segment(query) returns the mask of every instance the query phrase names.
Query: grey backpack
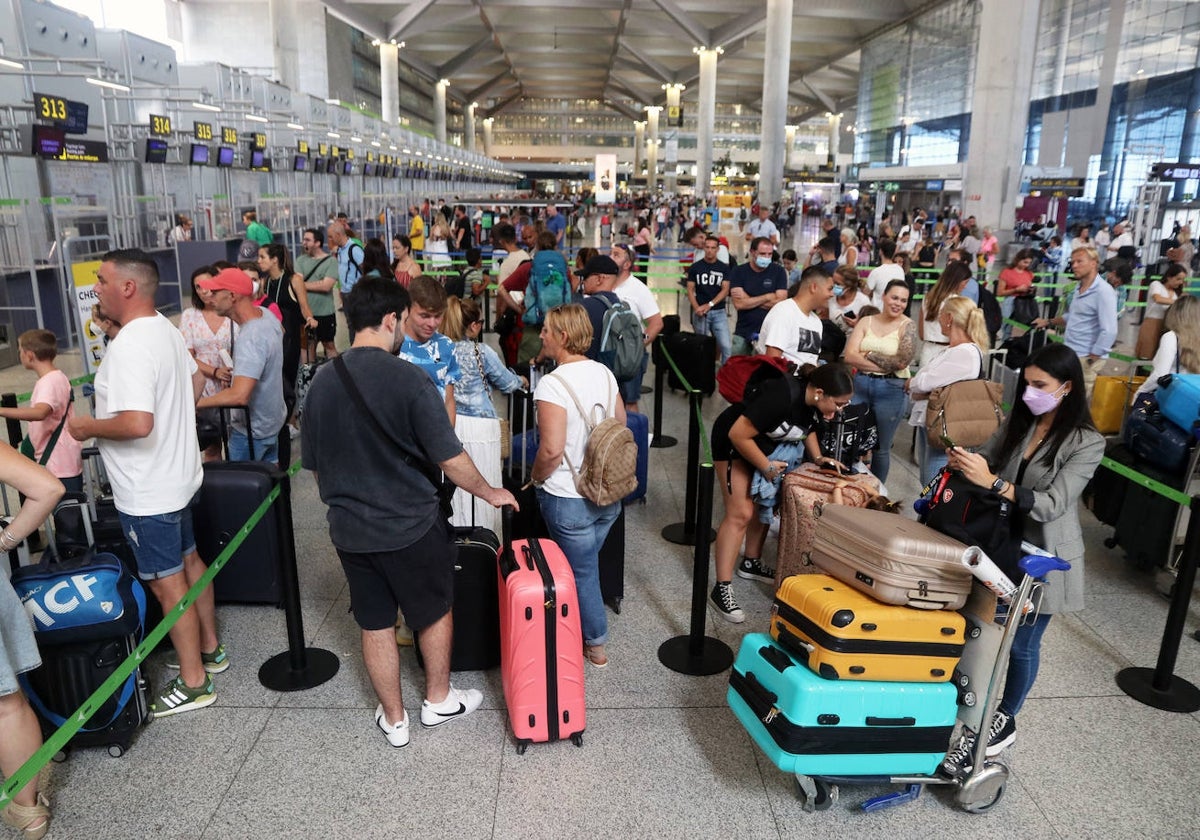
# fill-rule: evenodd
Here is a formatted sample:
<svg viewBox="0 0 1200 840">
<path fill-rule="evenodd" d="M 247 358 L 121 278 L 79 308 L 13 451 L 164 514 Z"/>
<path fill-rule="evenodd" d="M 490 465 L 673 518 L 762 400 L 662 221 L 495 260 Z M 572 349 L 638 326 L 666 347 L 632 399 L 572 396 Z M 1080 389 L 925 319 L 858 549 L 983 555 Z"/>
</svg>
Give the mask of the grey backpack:
<svg viewBox="0 0 1200 840">
<path fill-rule="evenodd" d="M 614 303 L 602 296 L 597 296 L 607 305 L 602 321 L 602 330 L 599 348 L 599 361 L 609 368 L 618 382 L 628 381 L 639 375 L 644 354 L 642 323 L 626 301 L 620 300 Z"/>
</svg>

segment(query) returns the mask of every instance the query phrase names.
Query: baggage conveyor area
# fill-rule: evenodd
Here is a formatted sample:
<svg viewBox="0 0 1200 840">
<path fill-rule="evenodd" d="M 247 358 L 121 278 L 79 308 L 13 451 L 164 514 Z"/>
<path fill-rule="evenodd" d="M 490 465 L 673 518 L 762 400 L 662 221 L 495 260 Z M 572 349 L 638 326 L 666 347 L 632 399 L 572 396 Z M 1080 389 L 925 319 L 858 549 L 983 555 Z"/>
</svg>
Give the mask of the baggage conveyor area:
<svg viewBox="0 0 1200 840">
<path fill-rule="evenodd" d="M 917 801 L 876 813 L 862 813 L 859 804 L 902 787 L 877 784 L 842 788 L 839 801 L 823 813 L 806 813 L 795 793 L 796 780 L 766 761 L 726 704 L 729 671 L 709 677 L 682 676 L 661 666 L 656 652 L 663 640 L 688 632 L 693 549 L 663 541 L 659 531 L 682 516 L 687 432 L 686 398 L 665 394 L 663 432 L 679 438 L 679 446 L 652 450 L 648 499 L 627 509 L 626 591 L 620 615 L 610 614 L 609 667 L 587 670 L 588 727 L 582 749 L 565 740 L 517 754 L 507 724 L 499 671 L 454 674 L 455 684 L 484 691 L 484 706 L 467 721 L 445 729 L 414 731 L 409 749 L 393 751 L 373 726 L 374 696 L 361 660 L 359 635 L 312 477 L 302 470 L 291 483 L 306 642 L 335 653 L 342 664 L 335 678 L 310 691 L 280 693 L 263 688 L 257 677 L 261 664 L 287 646 L 284 613 L 270 606 L 221 606 L 217 613 L 233 667 L 220 676 L 217 702 L 208 709 L 151 723 L 121 759 L 95 749 L 75 749 L 65 763 L 51 765 L 48 791 L 56 811 L 51 837 L 140 838 L 286 838 L 306 836 L 493 838 L 820 838 L 835 836 L 897 840 L 1010 832 L 1037 838 L 1193 838 L 1200 811 L 1194 788 L 1200 752 L 1200 715 L 1159 712 L 1128 697 L 1114 682 L 1118 670 L 1154 664 L 1168 607 L 1150 575 L 1137 571 L 1103 541 L 1111 531 L 1083 511 L 1088 571 L 1087 609 L 1053 619 L 1044 640 L 1041 672 L 1021 716 L 1017 743 L 1000 757 L 1012 769 L 1003 800 L 989 813 L 971 816 L 955 806 L 950 789 L 930 787 Z M 735 587 L 748 618 L 739 626 L 707 615 L 705 631 L 737 649 L 744 634 L 767 631 L 773 593 L 766 584 L 738 579 Z M 897 435 L 889 495 L 910 502 L 920 488 L 905 435 Z M 1200 609 L 1192 606 L 1175 673 L 1200 682 L 1200 646 L 1189 635 L 1200 623 Z M 401 652 L 406 707 L 415 715 L 425 685 L 410 648 Z M 32 376 L 19 368 L 0 371 L 0 391 L 28 392 Z M 166 680 L 165 653 L 156 653 L 146 663 L 151 686 Z M 703 402 L 708 425 L 726 404 L 717 396 Z M 68 376 L 79 375 L 77 355 L 58 357 Z M 644 396 L 643 409 L 649 413 L 658 394 Z"/>
</svg>

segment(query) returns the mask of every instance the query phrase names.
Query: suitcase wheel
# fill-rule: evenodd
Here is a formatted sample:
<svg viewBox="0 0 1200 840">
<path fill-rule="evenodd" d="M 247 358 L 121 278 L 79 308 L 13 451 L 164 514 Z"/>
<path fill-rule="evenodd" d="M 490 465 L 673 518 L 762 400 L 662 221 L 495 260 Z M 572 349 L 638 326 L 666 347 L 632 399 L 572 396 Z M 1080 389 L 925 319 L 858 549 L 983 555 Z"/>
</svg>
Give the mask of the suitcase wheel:
<svg viewBox="0 0 1200 840">
<path fill-rule="evenodd" d="M 576 733 L 571 736 L 571 742 L 577 747 L 583 747 L 583 740 L 582 733 Z"/>
<path fill-rule="evenodd" d="M 1114 534 L 1113 536 L 1107 537 L 1102 541 L 1106 548 L 1112 549 L 1117 547 L 1118 543 Z"/>
<path fill-rule="evenodd" d="M 516 746 L 516 750 L 518 755 L 524 755 L 531 741 L 526 739 L 518 739 Z"/>
<path fill-rule="evenodd" d="M 829 810 L 838 799 L 839 793 L 838 785 L 830 783 L 823 779 L 796 773 L 797 794 L 802 803 L 803 810 L 809 812 Z"/>
<path fill-rule="evenodd" d="M 119 758 L 124 754 L 125 750 L 122 745 L 113 743 L 109 745 L 107 749 L 108 755 L 114 758 Z"/>
</svg>

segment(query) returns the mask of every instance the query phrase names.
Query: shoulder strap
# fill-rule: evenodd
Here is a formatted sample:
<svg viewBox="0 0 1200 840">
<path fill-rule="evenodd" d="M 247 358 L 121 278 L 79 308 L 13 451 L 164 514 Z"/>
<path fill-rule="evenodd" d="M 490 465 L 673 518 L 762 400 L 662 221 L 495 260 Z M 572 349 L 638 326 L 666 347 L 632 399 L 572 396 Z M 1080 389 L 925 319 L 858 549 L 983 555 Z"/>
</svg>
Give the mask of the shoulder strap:
<svg viewBox="0 0 1200 840">
<path fill-rule="evenodd" d="M 330 259 L 333 257 L 328 253 L 324 258 L 314 265 L 312 269 L 304 276 L 304 282 L 308 282 L 315 272 Z"/>
<path fill-rule="evenodd" d="M 376 432 L 382 439 L 391 443 L 397 448 L 403 461 L 409 466 L 419 471 L 439 492 L 442 486 L 438 471 L 428 461 L 416 457 L 408 453 L 400 442 L 385 429 L 368 406 L 348 369 L 341 354 L 333 358 L 334 366 L 347 392 L 358 409 L 371 423 Z"/>
<path fill-rule="evenodd" d="M 68 412 L 74 400 L 74 392 L 72 387 L 70 394 L 67 407 L 64 411 L 63 417 L 48 441 L 42 456 L 38 461 L 39 466 L 45 466 L 50 458 L 57 443 L 60 438 L 65 426 L 67 419 Z"/>
<path fill-rule="evenodd" d="M 584 409 L 576 393 L 564 377 L 559 376 L 557 369 L 548 376 L 557 379 L 566 390 L 584 420 L 589 436 L 594 430 L 597 424 L 591 422 L 589 415 Z M 563 447 L 563 456 L 574 478 L 578 480 L 579 472 L 571 461 L 565 445 Z M 612 407 L 615 412 L 615 401 Z"/>
</svg>

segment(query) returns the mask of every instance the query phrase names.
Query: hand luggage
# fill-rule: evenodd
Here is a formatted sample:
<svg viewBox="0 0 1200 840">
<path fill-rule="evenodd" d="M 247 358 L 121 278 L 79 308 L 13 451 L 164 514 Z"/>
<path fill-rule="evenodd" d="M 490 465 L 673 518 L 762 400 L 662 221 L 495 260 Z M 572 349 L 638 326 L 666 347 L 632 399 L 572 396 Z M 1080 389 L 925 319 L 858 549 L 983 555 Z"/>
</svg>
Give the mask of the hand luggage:
<svg viewBox="0 0 1200 840">
<path fill-rule="evenodd" d="M 796 662 L 764 633 L 745 636 L 731 673 L 727 699 L 732 711 L 767 757 L 783 771 L 810 775 L 881 776 L 933 773 L 945 755 L 955 724 L 958 692 L 951 683 L 874 682 L 855 680 L 826 680 Z"/>
<path fill-rule="evenodd" d="M 1162 379 L 1157 394 L 1159 408 L 1168 419 L 1186 431 L 1192 430 L 1200 418 L 1200 374 L 1173 374 Z M 1167 384 L 1162 384 L 1165 379 Z"/>
<path fill-rule="evenodd" d="M 1124 476 L 1101 465 L 1095 472 L 1083 491 L 1082 500 L 1100 522 L 1107 525 L 1116 526 L 1129 482 Z M 1105 456 L 1130 466 L 1134 463 L 1133 453 L 1118 441 L 1110 441 L 1106 447 Z"/>
<path fill-rule="evenodd" d="M 1145 380 L 1144 376 L 1130 377 L 1108 376 L 1098 376 L 1093 387 L 1091 402 L 1091 414 L 1097 430 L 1103 434 L 1115 434 L 1120 432 L 1125 414 L 1135 392 Z"/>
<path fill-rule="evenodd" d="M 616 614 L 620 614 L 624 591 L 625 539 L 625 507 L 622 503 L 621 511 L 611 527 L 599 553 L 599 575 L 602 599 Z"/>
<path fill-rule="evenodd" d="M 511 452 L 503 471 L 502 484 L 517 500 L 520 510 L 513 514 L 512 531 L 515 536 L 523 538 L 544 537 L 549 535 L 540 514 L 535 491 L 530 482 L 532 466 L 537 452 L 537 432 L 535 426 L 532 392 L 517 392 L 509 393 L 509 414 L 512 431 Z"/>
<path fill-rule="evenodd" d="M 284 475 L 273 464 L 252 461 L 248 462 L 208 462 L 203 465 L 204 477 L 199 500 L 193 509 L 193 523 L 199 555 L 207 563 L 214 561 Z M 282 562 L 296 562 L 289 554 L 295 550 L 291 530 L 291 512 L 287 500 L 282 497 L 271 506 L 213 581 L 213 591 L 217 603 L 262 603 L 282 606 Z"/>
<path fill-rule="evenodd" d="M 511 513 L 505 509 L 503 543 L 499 557 L 500 627 L 502 682 L 510 721 L 520 754 L 529 744 L 570 738 L 578 746 L 582 745 L 582 733 L 586 725 L 583 642 L 574 577 L 565 555 L 553 541 L 547 539 L 511 540 Z"/>
<path fill-rule="evenodd" d="M 89 554 L 68 562 L 49 562 L 23 567 L 13 574 L 12 585 L 31 616 L 43 665 L 19 678 L 45 734 L 54 732 L 127 659 L 141 639 L 145 628 L 147 596 L 142 586 L 112 554 Z M 106 746 L 110 754 L 117 757 L 130 747 L 134 733 L 148 718 L 146 686 L 139 667 L 125 680 L 120 689 L 103 703 L 72 739 L 73 746 Z"/>
<path fill-rule="evenodd" d="M 453 529 L 457 552 L 454 573 L 454 590 L 453 613 L 454 630 L 450 666 L 452 671 L 473 671 L 493 669 L 500 664 L 500 625 L 496 565 L 500 542 L 494 531 L 480 527 L 458 527 Z M 424 667 L 420 647 L 417 643 L 414 648 L 419 666 Z"/>
<path fill-rule="evenodd" d="M 626 411 L 626 426 L 632 431 L 637 447 L 637 461 L 636 465 L 637 485 L 636 489 L 623 499 L 626 503 L 645 499 L 648 487 L 649 435 L 649 418 L 644 414 Z"/>
<path fill-rule="evenodd" d="M 1186 469 L 1192 450 L 1197 441 L 1196 434 L 1180 428 L 1159 411 L 1156 396 L 1152 393 L 1138 398 L 1122 429 L 1122 439 L 1126 447 L 1137 457 L 1157 468 L 1172 474 L 1182 474 Z"/>
<path fill-rule="evenodd" d="M 966 546 L 922 524 L 891 513 L 826 503 L 821 509 L 812 554 L 813 563 L 829 574 L 882 602 L 926 609 L 957 609 L 964 604 L 971 588 L 972 574 L 961 562 Z"/>
<path fill-rule="evenodd" d="M 307 341 L 304 360 L 300 363 L 295 384 L 295 415 L 298 421 L 302 418 L 305 399 L 310 385 L 320 367 L 331 359 L 327 357 L 318 358 L 317 353 L 318 342 L 314 330 L 306 330 Z"/>
<path fill-rule="evenodd" d="M 664 356 L 663 362 L 667 370 L 667 386 L 673 390 L 686 390 L 685 386 L 676 373 L 675 367 L 693 388 L 710 397 L 716 390 L 716 339 L 712 336 L 699 335 L 689 332 L 678 332 L 672 335 L 659 337 L 663 344 Z M 668 354 L 674 363 L 674 368 L 664 358 Z"/>
<path fill-rule="evenodd" d="M 843 503 L 855 507 L 864 507 L 871 497 L 878 494 L 879 486 L 877 479 L 868 474 L 852 474 L 841 476 L 831 471 L 822 470 L 814 464 L 802 464 L 799 469 L 784 476 L 781 487 L 779 543 L 775 574 L 775 587 L 779 587 L 785 578 L 799 574 L 816 574 L 821 572 L 809 563 L 816 527 L 816 508 L 828 501 L 836 483 L 843 478 L 851 483 L 842 490 Z"/>
<path fill-rule="evenodd" d="M 1085 501 L 1090 497 L 1093 512 L 1101 522 L 1114 526 L 1113 536 L 1104 543 L 1110 547 L 1123 546 L 1129 560 L 1142 569 L 1166 565 L 1170 559 L 1174 543 L 1178 508 L 1176 503 L 1101 465 L 1097 470 L 1084 494 Z M 1154 480 L 1176 489 L 1182 489 L 1186 478 L 1181 474 L 1170 474 L 1158 469 L 1139 458 L 1119 442 L 1112 442 L 1106 449 L 1105 456 Z"/>
<path fill-rule="evenodd" d="M 773 606 L 770 633 L 778 645 L 825 679 L 840 679 L 903 682 L 949 682 L 965 645 L 965 620 L 959 613 L 945 610 L 920 610 L 880 603 L 828 575 L 804 575 L 787 578 L 778 589 Z"/>
</svg>

